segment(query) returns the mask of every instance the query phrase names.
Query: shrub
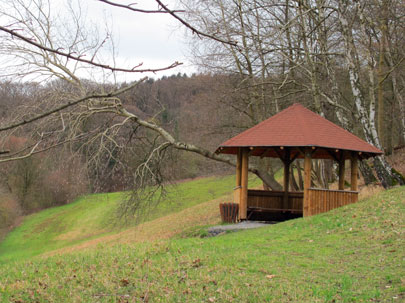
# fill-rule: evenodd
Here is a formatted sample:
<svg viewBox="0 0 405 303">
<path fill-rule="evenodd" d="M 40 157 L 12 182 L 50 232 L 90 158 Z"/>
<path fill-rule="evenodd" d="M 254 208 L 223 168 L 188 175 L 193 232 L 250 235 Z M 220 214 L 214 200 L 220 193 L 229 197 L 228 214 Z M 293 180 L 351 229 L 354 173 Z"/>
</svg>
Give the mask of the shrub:
<svg viewBox="0 0 405 303">
<path fill-rule="evenodd" d="M 12 226 L 16 219 L 21 213 L 21 210 L 18 203 L 17 199 L 10 194 L 2 193 L 0 193 L 0 229 L 7 229 L 11 226 Z M 0 235 L 1 237 L 1 233 L 0 231 Z"/>
</svg>

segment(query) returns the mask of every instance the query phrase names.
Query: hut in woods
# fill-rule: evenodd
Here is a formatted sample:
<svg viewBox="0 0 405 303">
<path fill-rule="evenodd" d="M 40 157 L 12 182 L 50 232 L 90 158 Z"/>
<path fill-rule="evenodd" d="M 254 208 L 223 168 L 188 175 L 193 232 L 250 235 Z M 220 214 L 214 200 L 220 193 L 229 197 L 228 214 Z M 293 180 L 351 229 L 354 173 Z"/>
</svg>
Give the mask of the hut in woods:
<svg viewBox="0 0 405 303">
<path fill-rule="evenodd" d="M 236 176 L 236 186 L 234 190 L 234 202 L 239 204 L 239 220 L 251 219 L 259 214 L 263 219 L 263 214 L 270 215 L 271 219 L 277 214 L 283 218 L 315 215 L 348 204 L 358 202 L 358 161 L 383 154 L 380 150 L 340 127 L 298 104 L 297 103 L 253 127 L 239 134 L 220 145 L 216 151 L 217 153 L 237 155 Z M 280 158 L 284 165 L 283 191 L 248 190 L 248 163 L 251 156 Z M 311 171 L 312 159 L 331 159 L 337 161 L 339 165 L 339 185 L 338 190 L 311 188 Z M 304 187 L 303 192 L 289 192 L 290 164 L 296 159 L 304 159 Z M 350 159 L 351 171 L 350 190 L 344 190 L 345 161 Z"/>
</svg>

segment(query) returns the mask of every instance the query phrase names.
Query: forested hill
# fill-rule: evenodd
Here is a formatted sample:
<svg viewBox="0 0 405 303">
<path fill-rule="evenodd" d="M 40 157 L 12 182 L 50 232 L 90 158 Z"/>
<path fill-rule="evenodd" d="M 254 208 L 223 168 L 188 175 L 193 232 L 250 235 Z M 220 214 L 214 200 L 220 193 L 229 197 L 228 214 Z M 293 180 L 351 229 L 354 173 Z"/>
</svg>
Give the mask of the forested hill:
<svg viewBox="0 0 405 303">
<path fill-rule="evenodd" d="M 69 145 L 60 145 L 50 150 L 19 161 L 3 163 L 0 167 L 1 172 L 0 187 L 2 198 L 0 205 L 1 227 L 9 226 L 18 216 L 51 206 L 65 204 L 73 200 L 81 194 L 100 191 L 105 192 L 132 189 L 133 173 L 149 155 L 158 137 L 152 133 L 130 127 L 122 128 L 112 133 L 115 141 L 105 143 L 104 150 L 99 137 L 89 143 L 88 136 L 94 131 L 110 127 L 119 120 L 105 115 L 93 115 L 82 121 L 80 128 L 85 135 L 83 140 L 79 140 Z M 248 111 L 251 92 L 247 89 L 240 76 L 207 74 L 190 76 L 178 74 L 173 76 L 147 80 L 131 90 L 122 94 L 120 98 L 127 108 L 141 117 L 163 127 L 174 135 L 177 140 L 193 143 L 212 151 L 223 141 L 275 113 L 276 109 L 261 114 L 262 118 Z M 25 115 L 27 108 L 37 110 L 37 101 L 60 91 L 67 93 L 75 88 L 64 85 L 59 80 L 44 84 L 30 82 L 22 83 L 0 82 L 0 113 L 2 121 L 6 122 Z M 155 163 L 162 180 L 176 180 L 214 174 L 221 174 L 233 171 L 232 167 L 205 158 L 200 155 L 184 152 L 174 149 L 166 149 L 161 160 Z M 3 149 L 14 151 L 22 150 L 36 141 L 35 134 L 28 128 L 13 132 L 2 140 Z M 266 100 L 280 110 L 298 101 L 313 110 L 311 94 L 303 91 L 290 94 L 292 87 L 286 84 L 284 101 L 274 104 L 278 100 Z M 358 120 L 352 114 L 347 120 L 357 135 L 362 136 Z M 333 107 L 325 107 L 325 117 L 339 125 Z M 274 84 L 262 87 L 264 94 L 270 96 L 274 86 L 281 80 L 274 76 Z M 393 126 L 398 127 L 395 117 L 397 113 L 392 110 Z M 100 87 L 97 83 L 85 82 L 88 87 Z M 396 132 L 391 132 L 392 142 L 396 141 Z M 272 161 L 273 171 L 281 165 Z M 104 89 L 112 89 L 108 85 Z M 119 148 L 113 145 L 119 143 Z M 345 81 L 343 74 L 341 81 Z"/>
</svg>

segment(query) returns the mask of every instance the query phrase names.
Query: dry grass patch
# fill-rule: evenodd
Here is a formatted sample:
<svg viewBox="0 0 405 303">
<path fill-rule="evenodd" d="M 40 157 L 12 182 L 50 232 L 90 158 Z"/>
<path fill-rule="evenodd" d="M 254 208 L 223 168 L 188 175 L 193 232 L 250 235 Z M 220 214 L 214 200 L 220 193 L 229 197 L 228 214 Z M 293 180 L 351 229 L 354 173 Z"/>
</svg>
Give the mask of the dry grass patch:
<svg viewBox="0 0 405 303">
<path fill-rule="evenodd" d="M 95 247 L 99 245 L 119 243 L 128 243 L 153 241 L 171 238 L 182 233 L 186 230 L 197 226 L 210 225 L 220 223 L 219 203 L 228 202 L 232 198 L 232 194 L 217 199 L 188 208 L 177 213 L 174 213 L 157 219 L 140 224 L 135 227 L 125 230 L 115 234 L 103 236 L 80 244 L 63 248 L 43 254 L 43 256 L 58 255 Z"/>
</svg>

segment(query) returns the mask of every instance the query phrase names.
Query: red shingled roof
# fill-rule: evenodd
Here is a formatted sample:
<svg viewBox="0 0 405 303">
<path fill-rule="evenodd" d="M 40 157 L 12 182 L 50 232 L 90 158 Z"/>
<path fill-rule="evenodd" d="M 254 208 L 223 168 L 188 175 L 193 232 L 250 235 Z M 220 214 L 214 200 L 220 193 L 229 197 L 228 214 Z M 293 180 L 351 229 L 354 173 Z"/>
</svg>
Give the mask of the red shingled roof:
<svg viewBox="0 0 405 303">
<path fill-rule="evenodd" d="M 331 158 L 330 154 L 324 151 L 328 149 L 355 151 L 365 153 L 363 156 L 368 157 L 378 154 L 382 154 L 382 151 L 333 123 L 307 109 L 300 104 L 295 104 L 290 107 L 249 129 L 224 142 L 217 150 L 217 152 L 228 154 L 236 154 L 239 147 L 255 147 L 251 154 L 258 156 L 277 156 L 276 152 L 272 153 L 269 149 L 266 153 L 265 147 L 318 147 L 319 151 L 315 152 L 314 158 Z"/>
</svg>

